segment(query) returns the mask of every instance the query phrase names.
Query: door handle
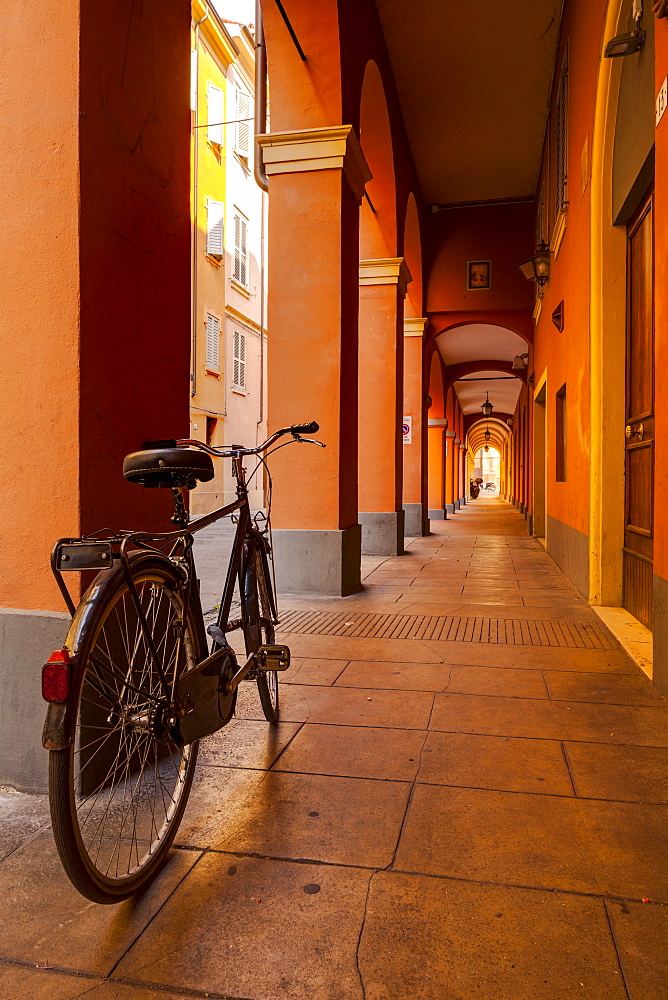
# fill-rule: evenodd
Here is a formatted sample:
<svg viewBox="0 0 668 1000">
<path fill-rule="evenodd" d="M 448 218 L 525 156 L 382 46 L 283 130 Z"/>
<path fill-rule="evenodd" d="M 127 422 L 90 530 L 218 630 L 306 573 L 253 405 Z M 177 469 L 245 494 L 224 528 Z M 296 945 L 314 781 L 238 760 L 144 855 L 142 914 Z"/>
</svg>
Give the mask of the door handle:
<svg viewBox="0 0 668 1000">
<path fill-rule="evenodd" d="M 630 424 L 626 425 L 625 432 L 626 438 L 629 439 L 633 437 L 637 434 L 640 441 L 642 441 L 644 437 L 644 425 L 640 422 L 635 430 L 634 430 Z"/>
</svg>

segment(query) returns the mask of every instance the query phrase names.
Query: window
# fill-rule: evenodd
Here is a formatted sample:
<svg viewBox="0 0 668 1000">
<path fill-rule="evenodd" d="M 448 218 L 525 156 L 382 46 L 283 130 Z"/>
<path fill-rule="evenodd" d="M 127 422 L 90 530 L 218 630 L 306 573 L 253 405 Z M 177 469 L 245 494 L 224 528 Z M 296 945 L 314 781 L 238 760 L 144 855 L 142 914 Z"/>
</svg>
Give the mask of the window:
<svg viewBox="0 0 668 1000">
<path fill-rule="evenodd" d="M 224 203 L 210 198 L 207 201 L 206 253 L 219 259 L 223 257 L 223 231 Z"/>
<path fill-rule="evenodd" d="M 234 271 L 233 276 L 236 281 L 246 289 L 248 286 L 247 235 L 247 220 L 239 213 L 235 211 L 234 222 Z"/>
<path fill-rule="evenodd" d="M 206 418 L 206 439 L 205 443 L 209 446 L 213 448 L 217 422 L 217 418 L 208 416 Z"/>
<path fill-rule="evenodd" d="M 566 212 L 568 201 L 567 193 L 568 169 L 567 129 L 568 95 L 568 52 L 566 51 L 563 62 L 558 84 L 555 121 L 555 148 L 556 152 L 555 171 L 555 215 L 557 219 Z"/>
<path fill-rule="evenodd" d="M 240 90 L 237 90 L 237 99 L 236 112 L 235 147 L 237 154 L 247 160 L 250 154 L 250 146 L 251 122 L 248 120 L 251 116 L 251 101 L 249 95 Z"/>
<path fill-rule="evenodd" d="M 219 370 L 219 350 L 220 328 L 220 322 L 219 318 L 211 314 L 207 314 L 206 321 L 206 354 L 205 365 L 207 369 L 216 372 Z"/>
<path fill-rule="evenodd" d="M 556 417 L 555 421 L 556 433 L 556 445 L 555 449 L 556 459 L 556 482 L 565 482 L 567 478 L 566 472 L 567 440 L 566 411 L 566 383 L 556 392 Z"/>
<path fill-rule="evenodd" d="M 245 390 L 246 386 L 246 336 L 235 330 L 233 338 L 233 387 L 240 389 Z"/>
<path fill-rule="evenodd" d="M 207 130 L 208 140 L 213 143 L 219 146 L 223 145 L 223 128 L 224 112 L 223 93 L 222 89 L 209 82 L 207 86 L 207 120 L 208 126 Z"/>
</svg>

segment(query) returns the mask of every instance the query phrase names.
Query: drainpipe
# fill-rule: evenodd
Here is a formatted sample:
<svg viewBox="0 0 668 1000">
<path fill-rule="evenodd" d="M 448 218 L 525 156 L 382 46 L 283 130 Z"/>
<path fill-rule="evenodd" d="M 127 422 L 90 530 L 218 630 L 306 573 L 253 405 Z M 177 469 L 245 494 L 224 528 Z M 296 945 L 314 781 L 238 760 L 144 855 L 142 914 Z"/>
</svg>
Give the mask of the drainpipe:
<svg viewBox="0 0 668 1000">
<path fill-rule="evenodd" d="M 265 196 L 268 191 L 268 180 L 264 164 L 262 147 L 255 141 L 254 177 L 261 190 L 260 274 L 260 404 L 258 429 L 264 421 L 264 340 L 265 318 Z M 255 0 L 255 57 L 254 78 L 255 100 L 254 126 L 256 135 L 266 133 L 267 96 L 267 66 L 266 51 L 261 4 L 261 0 Z"/>
<path fill-rule="evenodd" d="M 208 6 L 204 15 L 195 25 L 194 110 L 194 142 L 193 165 L 193 208 L 191 282 L 192 292 L 191 315 L 191 398 L 196 395 L 197 375 L 197 280 L 198 275 L 197 266 L 198 259 L 197 250 L 198 216 L 198 152 L 199 140 L 198 117 L 199 87 L 199 27 L 209 16 Z"/>
</svg>

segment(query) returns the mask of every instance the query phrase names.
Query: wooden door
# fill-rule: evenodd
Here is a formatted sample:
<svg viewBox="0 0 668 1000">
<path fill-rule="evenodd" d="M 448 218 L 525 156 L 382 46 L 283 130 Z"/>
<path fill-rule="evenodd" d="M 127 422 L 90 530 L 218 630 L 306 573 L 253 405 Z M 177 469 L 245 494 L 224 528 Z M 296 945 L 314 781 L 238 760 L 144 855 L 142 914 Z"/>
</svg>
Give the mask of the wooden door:
<svg viewBox="0 0 668 1000">
<path fill-rule="evenodd" d="M 626 609 L 648 627 L 652 627 L 653 525 L 654 445 L 654 332 L 653 277 L 654 238 L 653 229 L 653 200 L 651 192 L 638 210 L 628 228 L 627 291 L 626 398 L 625 528 L 623 566 L 623 604 Z"/>
</svg>

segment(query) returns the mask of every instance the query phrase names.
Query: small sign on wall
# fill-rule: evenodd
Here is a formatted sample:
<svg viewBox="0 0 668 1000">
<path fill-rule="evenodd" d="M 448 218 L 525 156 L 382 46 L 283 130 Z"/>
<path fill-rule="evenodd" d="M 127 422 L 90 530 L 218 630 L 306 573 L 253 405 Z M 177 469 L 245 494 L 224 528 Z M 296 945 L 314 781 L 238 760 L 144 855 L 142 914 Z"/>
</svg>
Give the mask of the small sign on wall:
<svg viewBox="0 0 668 1000">
<path fill-rule="evenodd" d="M 403 443 L 408 445 L 412 444 L 412 416 L 404 416 L 402 422 Z"/>
<path fill-rule="evenodd" d="M 655 112 L 655 124 L 658 125 L 668 105 L 668 76 L 664 80 L 656 99 Z"/>
</svg>

